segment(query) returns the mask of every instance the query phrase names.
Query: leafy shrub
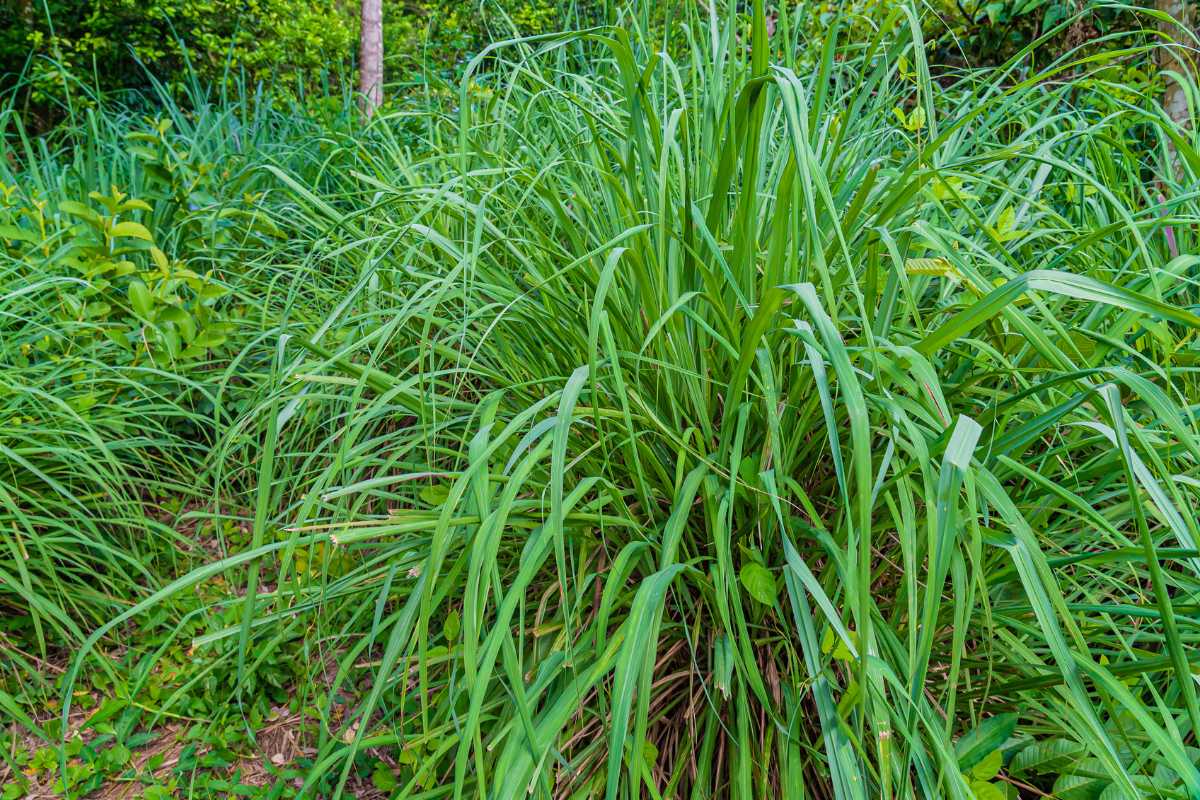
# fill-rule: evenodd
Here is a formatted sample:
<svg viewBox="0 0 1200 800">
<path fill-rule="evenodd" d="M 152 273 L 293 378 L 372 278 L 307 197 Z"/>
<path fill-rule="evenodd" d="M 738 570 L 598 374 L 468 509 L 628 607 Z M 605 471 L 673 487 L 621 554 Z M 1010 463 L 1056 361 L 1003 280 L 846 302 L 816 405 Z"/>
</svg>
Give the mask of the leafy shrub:
<svg viewBox="0 0 1200 800">
<path fill-rule="evenodd" d="M 59 293 L 59 326 L 36 343 L 37 350 L 54 357 L 89 351 L 88 338 L 102 336 L 118 346 L 122 363 L 133 364 L 148 359 L 153 365 L 180 370 L 223 346 L 232 324 L 224 320 L 216 305 L 228 291 L 211 269 L 201 274 L 190 266 L 219 264 L 232 227 L 242 237 L 271 237 L 279 233 L 253 206 L 253 196 L 222 205 L 210 194 L 215 176 L 212 164 L 198 164 L 168 136 L 171 121 L 162 119 L 145 130 L 129 133 L 130 151 L 143 175 L 141 197 L 131 197 L 112 184 L 108 192 L 90 191 L 85 200 L 59 199 L 52 208 L 45 196 L 17 197 L 17 186 L 0 187 L 0 240 L 9 259 L 24 264 L 30 276 L 64 275 L 72 278 Z"/>
<path fill-rule="evenodd" d="M 214 108 L 200 95 L 189 98 L 187 113 L 166 89 L 152 99 L 161 116 L 148 119 L 114 103 L 68 119 L 46 137 L 31 139 L 13 106 L 0 111 L 0 274 L 0 531 L 0 575 L 21 577 L 0 580 L 0 607 L 29 609 L 28 615 L 0 614 L 0 633 L 19 634 L 43 654 L 68 645 L 124 598 L 138 596 L 156 583 L 150 564 L 187 562 L 161 500 L 205 497 L 207 453 L 225 425 L 251 405 L 259 388 L 246 379 L 259 367 L 258 352 L 241 353 L 256 326 L 243 288 L 266 249 L 286 258 L 287 247 L 262 209 L 268 184 L 261 160 L 278 155 L 282 163 L 303 163 L 318 150 L 317 123 L 249 100 Z M 353 107 L 345 107 L 327 120 L 349 119 Z M 240 353 L 236 376 L 230 363 Z"/>
<path fill-rule="evenodd" d="M 454 82 L 468 60 L 494 40 L 518 36 L 536 35 L 577 26 L 582 21 L 570 7 L 556 0 L 457 0 L 414 0 L 403 3 L 384 3 L 385 55 L 394 80 L 404 84 L 408 75 L 420 76 L 427 70 L 437 77 Z"/>
<path fill-rule="evenodd" d="M 100 4 L 78 0 L 51 0 L 44 9 L 25 0 L 2 0 L 12 18 L 23 23 L 9 28 L 0 44 L 0 76 L 8 73 L 8 82 L 20 71 L 30 50 L 35 56 L 30 77 L 35 105 L 64 95 L 76 80 L 103 90 L 146 87 L 150 73 L 179 89 L 183 81 L 194 79 L 205 85 L 218 81 L 229 71 L 246 74 L 251 83 L 282 75 L 284 91 L 294 87 L 293 76 L 314 77 L 331 66 L 336 71 L 353 49 L 357 25 L 344 4 L 329 0 L 117 0 Z"/>
<path fill-rule="evenodd" d="M 0 30 L 0 90 L 16 86 L 16 77 L 28 66 L 26 81 L 18 86 L 28 92 L 29 107 L 52 121 L 58 118 L 54 106 L 92 102 L 91 91 L 144 90 L 156 78 L 179 96 L 185 85 L 220 87 L 231 76 L 252 86 L 260 81 L 273 84 L 271 97 L 285 102 L 309 90 L 317 94 L 345 83 L 357 52 L 358 3 L 290 0 L 150 0 L 117 0 L 99 5 L 81 0 L 51 0 L 45 10 L 30 0 L 0 0 L 0 10 L 19 23 Z M 592 20 L 585 4 L 583 13 L 557 0 L 393 0 L 385 3 L 385 49 L 391 81 L 401 92 L 427 75 L 455 80 L 468 59 L 496 38 L 543 33 Z"/>
<path fill-rule="evenodd" d="M 930 60 L 944 64 L 983 66 L 1000 64 L 1046 33 L 1065 23 L 1071 23 L 1037 52 L 1034 65 L 1044 66 L 1063 54 L 1105 34 L 1138 31 L 1143 22 L 1129 11 L 1129 6 L 1106 0 L 930 0 L 912 5 L 922 24 L 925 40 L 936 55 Z M 849 38 L 856 41 L 866 41 L 882 19 L 907 5 L 906 0 L 847 0 L 843 2 L 804 2 L 794 11 L 798 24 L 818 38 L 837 20 L 846 26 Z M 1153 0 L 1141 0 L 1128 5 L 1153 7 Z"/>
</svg>

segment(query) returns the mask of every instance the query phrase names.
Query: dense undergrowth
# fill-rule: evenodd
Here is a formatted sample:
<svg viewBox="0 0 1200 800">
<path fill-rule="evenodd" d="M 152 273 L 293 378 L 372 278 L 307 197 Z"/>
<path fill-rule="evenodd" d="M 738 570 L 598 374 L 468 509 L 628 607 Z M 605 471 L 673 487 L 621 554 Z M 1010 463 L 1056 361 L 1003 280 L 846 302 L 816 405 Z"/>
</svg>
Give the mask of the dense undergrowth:
<svg viewBox="0 0 1200 800">
<path fill-rule="evenodd" d="M 778 19 L 771 49 L 761 5 L 748 21 L 693 14 L 675 22 L 688 46 L 663 51 L 634 25 L 501 43 L 476 59 L 454 102 L 357 123 L 351 111 L 321 118 L 245 101 L 164 106 L 157 120 L 115 110 L 88 112 L 47 139 L 26 139 L 13 112 L 5 116 L 0 413 L 0 593 L 12 786 L 61 770 L 75 795 L 118 781 L 188 796 L 224 796 L 228 773 L 286 708 L 300 745 L 271 770 L 270 796 L 375 792 L 384 796 L 607 797 L 1199 797 L 1195 660 L 1200 431 L 1196 421 L 1196 141 L 1118 77 L 1145 47 L 1123 37 L 1031 73 L 1028 48 L 1001 69 L 930 74 L 915 17 L 900 8 L 869 39 L 778 47 L 797 35 Z M 165 728 L 197 744 L 172 774 L 138 761 L 132 752 Z M 770 51 L 816 53 L 816 68 L 797 72 Z"/>
</svg>

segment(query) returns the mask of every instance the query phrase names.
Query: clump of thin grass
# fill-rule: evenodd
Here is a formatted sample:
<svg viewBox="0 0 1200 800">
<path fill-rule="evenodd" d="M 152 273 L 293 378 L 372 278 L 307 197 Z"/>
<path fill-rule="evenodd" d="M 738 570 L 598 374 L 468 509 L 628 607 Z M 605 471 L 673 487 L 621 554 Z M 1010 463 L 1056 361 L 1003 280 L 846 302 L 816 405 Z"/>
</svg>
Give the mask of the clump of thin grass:
<svg viewBox="0 0 1200 800">
<path fill-rule="evenodd" d="M 992 796 L 1014 786 L 1119 797 L 1197 794 L 1191 600 L 1197 588 L 1195 342 L 1195 149 L 1152 105 L 1111 95 L 1090 73 L 1105 61 L 1065 58 L 1032 76 L 1023 69 L 1032 47 L 998 70 L 931 79 L 913 10 L 899 10 L 870 42 L 847 45 L 832 32 L 811 75 L 771 60 L 775 42 L 794 52 L 785 17 L 769 49 L 764 5 L 756 2 L 746 38 L 737 20 L 691 10 L 679 21 L 691 47 L 683 54 L 662 53 L 634 24 L 510 42 L 479 56 L 489 81 L 463 83 L 456 121 L 434 120 L 433 154 L 414 160 L 374 122 L 375 147 L 335 142 L 331 174 L 267 167 L 289 198 L 273 217 L 304 244 L 250 272 L 246 291 L 274 292 L 275 350 L 255 374 L 268 388 L 215 448 L 214 463 L 255 477 L 250 547 L 167 585 L 93 633 L 88 643 L 224 569 L 248 569 L 238 621 L 196 640 L 198 649 L 231 640 L 240 688 L 272 646 L 302 634 L 331 648 L 337 674 L 321 673 L 317 751 L 306 787 L 337 795 L 364 748 L 392 747 L 403 755 L 393 794 L 515 797 Z M 280 274 L 292 256 L 308 283 Z M 335 714 L 336 698 L 350 696 L 354 712 Z"/>
</svg>

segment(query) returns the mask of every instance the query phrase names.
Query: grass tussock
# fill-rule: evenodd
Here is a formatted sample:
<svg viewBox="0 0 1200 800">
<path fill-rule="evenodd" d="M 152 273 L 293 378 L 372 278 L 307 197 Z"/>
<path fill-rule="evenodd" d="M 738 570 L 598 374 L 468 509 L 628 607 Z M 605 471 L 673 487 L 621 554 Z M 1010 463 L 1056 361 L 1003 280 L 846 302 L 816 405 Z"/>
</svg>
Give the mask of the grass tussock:
<svg viewBox="0 0 1200 800">
<path fill-rule="evenodd" d="M 400 797 L 1092 797 L 1200 797 L 1195 639 L 1200 433 L 1195 415 L 1197 154 L 1194 136 L 1105 78 L 1103 67 L 1140 49 L 1115 38 L 1102 56 L 1071 55 L 1031 73 L 1029 48 L 999 69 L 931 75 L 912 10 L 899 9 L 870 41 L 804 43 L 818 66 L 800 71 L 774 52 L 796 36 L 781 19 L 771 42 L 761 2 L 744 24 L 693 7 L 676 24 L 688 46 L 664 48 L 633 24 L 501 43 L 478 57 L 450 107 L 380 116 L 364 131 L 347 115 L 317 120 L 246 104 L 203 105 L 154 135 L 134 115 L 87 115 L 62 151 L 21 138 L 10 113 L 3 183 L 46 203 L 50 233 L 12 210 L 3 267 L 0 480 L 0 604 L 26 614 L 25 645 L 75 652 L 62 682 L 64 720 L 83 676 L 110 672 L 128 701 L 161 682 L 163 659 L 180 647 L 220 681 L 219 707 L 251 719 L 263 697 L 292 697 L 309 722 L 300 793 L 335 797 L 372 757 L 382 792 Z M 87 221 L 62 204 L 111 185 L 146 203 Z M 155 714 L 181 713 L 198 690 L 185 680 L 155 699 Z M 113 653 L 112 642 L 136 629 L 158 637 Z M 37 658 L 12 667 L 31 693 Z"/>
</svg>

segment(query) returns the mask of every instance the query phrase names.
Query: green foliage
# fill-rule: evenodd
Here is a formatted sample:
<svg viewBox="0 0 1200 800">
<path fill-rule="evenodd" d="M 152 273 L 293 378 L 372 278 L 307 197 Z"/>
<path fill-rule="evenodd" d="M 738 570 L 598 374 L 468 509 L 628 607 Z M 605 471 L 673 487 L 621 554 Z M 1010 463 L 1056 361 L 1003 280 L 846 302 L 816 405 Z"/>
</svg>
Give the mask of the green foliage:
<svg viewBox="0 0 1200 800">
<path fill-rule="evenodd" d="M 759 3 L 749 13 L 686 6 L 664 32 L 648 9 L 598 31 L 510 43 L 465 66 L 460 92 L 385 109 L 361 126 L 347 96 L 285 109 L 271 99 L 156 96 L 157 118 L 99 105 L 44 139 L 31 138 L 8 107 L 0 175 L 7 190 L 0 271 L 0 591 L 5 721 L 14 773 L 75 795 L 117 781 L 139 781 L 148 795 L 255 796 L 246 764 L 263 763 L 272 796 L 631 797 L 1014 797 L 1013 780 L 1064 798 L 1198 795 L 1194 661 L 1200 461 L 1196 152 L 1124 70 L 1141 45 L 1093 60 L 1086 75 L 1045 70 L 1033 44 L 1018 50 L 1014 69 L 930 74 L 926 42 L 899 12 L 876 19 L 873 33 L 836 38 L 774 20 Z M 181 745 L 174 766 L 141 769 L 139 749 L 169 729 Z M 261 748 L 285 718 L 300 746 L 276 764 Z"/>
<path fill-rule="evenodd" d="M 96 6 L 75 0 L 53 0 L 44 6 L 29 0 L 2 0 L 8 17 L 18 22 L 0 32 L 0 88 L 7 86 L 28 66 L 27 80 L 20 85 L 33 109 L 54 119 L 53 105 L 89 103 L 92 89 L 107 92 L 148 86 L 153 74 L 177 93 L 191 82 L 203 86 L 221 85 L 229 76 L 274 85 L 274 97 L 293 97 L 331 85 L 345 88 L 357 47 L 357 5 L 324 0 L 314 3 L 291 0 L 118 1 Z M 601 2 L 566 3 L 561 0 L 451 0 L 384 3 L 385 50 L 395 99 L 431 78 L 457 81 L 468 60 L 494 41 L 604 23 L 628 13 Z M 1037 53 L 1045 64 L 1067 50 L 1107 34 L 1138 29 L 1137 17 L 1106 0 L 937 0 L 914 7 L 930 45 L 946 63 L 998 64 L 1059 24 L 1066 27 Z M 904 0 L 854 0 L 836 3 L 808 2 L 776 7 L 769 13 L 770 27 L 783 26 L 804 31 L 811 40 L 821 41 L 836 24 L 853 41 L 867 41 L 884 18 L 906 5 Z M 667 40 L 674 51 L 687 50 L 687 38 L 671 21 L 681 10 L 669 3 L 631 12 L 655 30 L 672 30 Z M 809 65 L 819 56 L 819 46 L 794 54 Z"/>
<path fill-rule="evenodd" d="M 227 289 L 170 259 L 154 242 L 154 233 L 139 221 L 121 218 L 140 212 L 153 213 L 154 209 L 143 200 L 127 197 L 114 186 L 107 195 L 95 191 L 88 194 L 99 208 L 68 200 L 59 203 L 57 221 L 69 220 L 62 231 L 47 231 L 58 246 L 49 268 L 52 275 L 57 265 L 77 272 L 78 289 L 60 291 L 61 306 L 59 320 L 64 336 L 45 335 L 36 345 L 38 353 L 61 359 L 88 349 L 87 337 L 106 336 L 128 354 L 132 364 L 142 355 L 159 366 L 196 360 L 224 343 L 230 326 L 216 314 L 214 305 Z M 28 250 L 9 252 L 9 256 L 27 262 L 48 257 L 50 248 L 35 232 L 46 224 L 36 203 L 8 210 L 5 230 L 17 241 L 27 241 Z M 22 228 L 19 221 L 32 219 L 35 226 Z M 29 365 L 28 355 L 17 359 L 18 366 Z M 35 269 L 47 270 L 43 263 Z"/>
<path fill-rule="evenodd" d="M 1136 32 L 1142 27 L 1138 16 L 1120 5 L 1104 0 L 978 0 L 974 2 L 947 2 L 941 16 L 946 28 L 933 37 L 949 56 L 955 52 L 972 65 L 999 64 L 1042 36 L 1050 37 L 1039 53 L 1039 65 L 1048 64 L 1063 55 L 1096 42 L 1103 50 L 1103 38 L 1110 34 Z M 1151 0 L 1135 1 L 1128 6 L 1154 8 Z"/>
<path fill-rule="evenodd" d="M 384 2 L 384 51 L 390 76 L 400 87 L 430 77 L 456 82 L 470 59 L 492 42 L 518 36 L 538 35 L 591 24 L 596 13 L 592 3 L 568 4 L 558 0 L 455 0 L 417 0 L 403 3 Z"/>
<path fill-rule="evenodd" d="M 318 98 L 330 89 L 353 90 L 352 66 L 357 54 L 358 3 L 287 0 L 167 0 L 107 2 L 99 6 L 79 0 L 54 0 L 43 6 L 31 0 L 0 0 L 0 10 L 18 23 L 0 31 L 0 90 L 18 88 L 28 115 L 54 121 L 61 117 L 61 109 L 94 103 L 94 94 L 147 89 L 157 79 L 179 98 L 195 87 L 234 90 L 229 80 L 252 86 L 261 82 L 272 86 L 271 97 L 281 102 L 308 95 Z M 468 0 L 397 2 L 384 2 L 385 40 L 390 99 L 400 98 L 429 79 L 457 80 L 467 61 L 494 40 L 596 23 L 599 10 L 586 3 L 581 8 L 555 0 Z"/>
<path fill-rule="evenodd" d="M 294 89 L 294 75 L 314 79 L 331 65 L 336 69 L 352 50 L 357 31 L 353 10 L 333 0 L 150 0 L 117 0 L 99 5 L 78 0 L 52 0 L 44 6 L 28 0 L 3 0 L 11 19 L 20 21 L 0 44 L 0 74 L 19 72 L 30 50 L 35 54 L 29 79 L 35 104 L 54 98 L 65 102 L 77 80 L 107 91 L 148 86 L 148 74 L 159 76 L 175 89 L 193 78 L 205 85 L 222 79 L 227 73 L 244 74 L 251 83 L 283 77 L 282 90 Z"/>
<path fill-rule="evenodd" d="M 165 117 L 149 120 L 127 112 L 89 113 L 34 145 L 10 107 L 0 117 L 7 132 L 0 164 L 0 440 L 0 530 L 0 606 L 30 608 L 29 615 L 0 615 L 2 632 L 28 638 L 33 651 L 44 658 L 78 641 L 84 628 L 107 616 L 125 598 L 144 593 L 158 583 L 157 568 L 172 570 L 188 560 L 172 525 L 181 498 L 204 496 L 204 457 L 219 429 L 253 402 L 245 375 L 257 363 L 243 354 L 236 377 L 229 372 L 230 360 L 254 329 L 245 322 L 249 306 L 229 291 L 229 269 L 244 279 L 267 247 L 281 248 L 278 231 L 260 211 L 262 178 L 253 160 L 268 158 L 283 129 L 274 121 L 301 120 L 246 106 L 185 114 L 163 94 Z M 176 503 L 170 511 L 156 504 L 166 497 Z M 298 138 L 310 132 L 293 124 Z"/>
<path fill-rule="evenodd" d="M 1035 51 L 1030 63 L 1034 66 L 1045 66 L 1061 56 L 1113 33 L 1132 33 L 1142 29 L 1143 24 L 1130 7 L 1154 8 L 1153 0 L 1137 0 L 1127 6 L 1106 0 L 931 0 L 913 5 L 934 63 L 980 66 L 1001 64 L 1044 35 L 1048 38 Z M 799 25 L 819 39 L 837 22 L 852 41 L 865 41 L 873 34 L 881 20 L 909 5 L 903 0 L 846 0 L 842 2 L 804 2 L 793 11 Z"/>
<path fill-rule="evenodd" d="M 39 339 L 23 342 L 15 364 L 28 367 L 35 358 L 50 358 L 61 364 L 92 359 L 91 338 L 104 337 L 123 351 L 109 366 L 135 365 L 143 361 L 187 375 L 187 365 L 200 362 L 223 347 L 242 308 L 220 303 L 230 290 L 216 277 L 237 254 L 230 245 L 236 235 L 237 247 L 264 246 L 280 233 L 256 207 L 259 197 L 252 193 L 235 196 L 239 181 L 231 178 L 231 164 L 218 171 L 215 164 L 202 162 L 171 135 L 172 120 L 145 120 L 146 128 L 126 134 L 126 158 L 139 177 L 140 196 L 130 197 L 113 183 L 106 192 L 89 191 L 86 198 L 52 198 L 33 184 L 23 196 L 16 186 L 0 186 L 0 242 L 16 276 L 25 275 L 29 280 L 61 279 L 56 294 L 59 303 L 53 314 L 53 324 Z M 95 387 L 88 403 L 95 403 L 103 387 Z"/>
</svg>

